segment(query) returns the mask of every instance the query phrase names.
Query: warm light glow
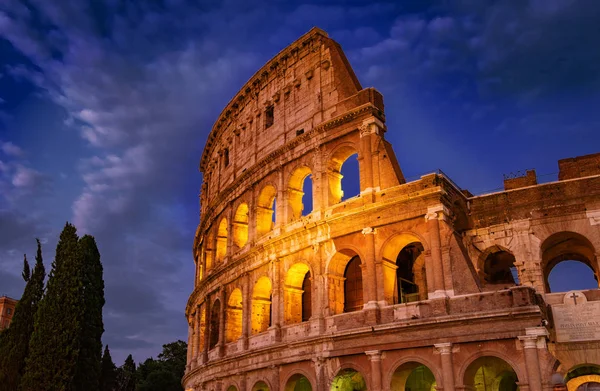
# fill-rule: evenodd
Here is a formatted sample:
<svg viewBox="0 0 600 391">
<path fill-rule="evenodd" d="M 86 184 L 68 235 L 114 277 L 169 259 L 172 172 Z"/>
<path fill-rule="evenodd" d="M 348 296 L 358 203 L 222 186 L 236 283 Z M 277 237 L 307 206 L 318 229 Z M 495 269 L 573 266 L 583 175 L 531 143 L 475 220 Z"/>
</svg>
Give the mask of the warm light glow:
<svg viewBox="0 0 600 391">
<path fill-rule="evenodd" d="M 358 152 L 350 146 L 346 145 L 335 150 L 328 163 L 328 171 L 327 171 L 329 182 L 329 193 L 330 205 L 338 203 L 342 200 L 343 196 L 342 181 L 341 169 L 344 162 L 351 156 Z"/>
<path fill-rule="evenodd" d="M 241 337 L 242 331 L 243 308 L 242 293 L 240 289 L 236 288 L 231 292 L 228 302 L 226 317 L 227 324 L 226 327 L 226 342 L 233 342 L 237 340 Z"/>
<path fill-rule="evenodd" d="M 238 206 L 234 216 L 233 227 L 233 238 L 234 244 L 240 248 L 244 247 L 248 240 L 248 234 L 249 212 L 248 204 L 243 203 Z"/>
<path fill-rule="evenodd" d="M 257 234 L 261 236 L 271 231 L 273 227 L 274 203 L 277 192 L 275 188 L 271 185 L 266 185 L 261 191 L 257 200 L 256 214 L 257 222 Z"/>
<path fill-rule="evenodd" d="M 341 250 L 333 256 L 329 263 L 327 275 L 328 287 L 329 307 L 332 315 L 343 313 L 346 299 L 345 296 L 345 275 L 346 267 L 351 259 L 358 254 L 350 250 Z"/>
<path fill-rule="evenodd" d="M 303 292 L 302 287 L 303 282 L 306 275 L 309 271 L 309 267 L 303 263 L 295 263 L 288 271 L 286 275 L 284 289 L 284 320 L 286 324 L 298 323 L 302 322 L 302 296 Z"/>
<path fill-rule="evenodd" d="M 207 235 L 205 254 L 205 258 L 206 270 L 210 270 L 213 266 L 214 247 L 214 235 L 211 229 L 211 232 Z"/>
<path fill-rule="evenodd" d="M 298 220 L 303 214 L 304 206 L 302 202 L 302 198 L 304 194 L 303 190 L 304 182 L 309 175 L 311 175 L 311 169 L 305 166 L 301 166 L 295 170 L 290 178 L 288 188 L 288 197 L 289 217 L 290 221 Z"/>
<path fill-rule="evenodd" d="M 216 263 L 222 262 L 227 254 L 227 249 L 228 229 L 227 225 L 228 225 L 226 218 L 222 218 L 219 225 L 217 233 L 216 254 Z"/>
<path fill-rule="evenodd" d="M 270 279 L 263 275 L 256 283 L 253 290 L 252 299 L 252 320 L 251 318 L 252 327 L 251 331 L 253 335 L 266 331 L 270 325 L 271 321 L 271 303 L 272 285 Z"/>
</svg>

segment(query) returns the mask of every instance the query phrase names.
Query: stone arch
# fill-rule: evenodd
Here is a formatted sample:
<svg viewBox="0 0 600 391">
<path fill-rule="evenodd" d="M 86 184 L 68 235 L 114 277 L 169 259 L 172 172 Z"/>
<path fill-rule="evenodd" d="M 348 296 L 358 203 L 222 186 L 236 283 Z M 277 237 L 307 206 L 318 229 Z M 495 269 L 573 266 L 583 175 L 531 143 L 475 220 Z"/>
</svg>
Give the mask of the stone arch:
<svg viewBox="0 0 600 391">
<path fill-rule="evenodd" d="M 205 261 L 206 267 L 205 265 L 207 271 L 211 270 L 214 267 L 215 241 L 214 231 L 211 226 L 206 235 L 206 240 L 204 246 L 204 255 Z"/>
<path fill-rule="evenodd" d="M 504 247 L 499 245 L 493 245 L 481 253 L 477 262 L 477 267 L 480 280 L 482 286 L 488 288 L 485 290 L 494 289 L 501 289 L 519 284 L 519 280 L 518 271 L 515 265 L 516 260 L 514 255 L 511 251 Z"/>
<path fill-rule="evenodd" d="M 223 217 L 220 221 L 217 231 L 216 246 L 216 252 L 215 259 L 216 263 L 221 263 L 227 254 L 228 230 L 228 222 L 226 217 Z"/>
<path fill-rule="evenodd" d="M 244 247 L 248 241 L 249 219 L 249 208 L 247 202 L 242 202 L 237 207 L 233 218 L 232 227 L 232 235 L 234 243 L 238 248 Z"/>
<path fill-rule="evenodd" d="M 600 390 L 600 365 L 588 363 L 574 366 L 569 370 L 564 378 L 566 384 L 569 390 L 584 391 L 593 391 Z"/>
<path fill-rule="evenodd" d="M 256 204 L 256 228 L 258 236 L 261 236 L 271 231 L 274 226 L 274 217 L 277 218 L 275 211 L 275 207 L 277 192 L 276 188 L 272 184 L 268 184 L 263 187 L 258 196 Z"/>
<path fill-rule="evenodd" d="M 391 384 L 395 371 L 400 367 L 411 362 L 414 363 L 425 366 L 430 369 L 434 376 L 437 384 L 441 384 L 441 374 L 440 369 L 437 364 L 421 356 L 411 355 L 407 355 L 409 356 L 404 356 L 394 361 L 390 366 L 390 371 L 386 374 L 382 374 L 382 379 L 384 382 L 384 384 Z"/>
<path fill-rule="evenodd" d="M 342 201 L 344 194 L 342 187 L 342 177 L 341 170 L 342 166 L 350 156 L 359 154 L 359 149 L 352 143 L 347 142 L 339 145 L 330 153 L 327 164 L 327 172 L 329 188 L 329 205 L 333 205 Z M 358 175 L 360 179 L 360 169 Z"/>
<path fill-rule="evenodd" d="M 288 377 L 287 381 L 285 383 L 283 391 L 313 391 L 313 382 L 307 374 L 302 371 L 296 370 L 292 375 Z"/>
<path fill-rule="evenodd" d="M 311 301 L 312 295 L 312 289 L 311 272 L 310 267 L 305 263 L 299 262 L 292 265 L 289 269 L 286 274 L 284 286 L 284 319 L 286 324 L 300 323 L 308 320 L 312 314 L 312 305 Z M 310 314 L 306 318 L 307 312 Z"/>
<path fill-rule="evenodd" d="M 255 382 L 251 390 L 252 391 L 271 391 L 272 389 L 270 386 L 269 382 L 266 380 L 259 380 Z"/>
<path fill-rule="evenodd" d="M 213 301 L 210 311 L 209 340 L 209 350 L 215 348 L 219 341 L 220 311 L 221 303 L 219 299 Z"/>
<path fill-rule="evenodd" d="M 226 312 L 226 325 L 225 336 L 226 342 L 232 342 L 236 341 L 240 338 L 242 333 L 243 313 L 243 299 L 241 290 L 239 288 L 235 288 L 229 296 Z"/>
<path fill-rule="evenodd" d="M 335 374 L 329 381 L 331 391 L 367 391 L 370 387 L 368 376 L 362 375 L 370 373 L 355 364 L 343 364 L 333 373 Z"/>
<path fill-rule="evenodd" d="M 307 165 L 301 165 L 294 169 L 288 181 L 287 192 L 288 221 L 293 221 L 297 220 L 302 216 L 312 212 L 312 210 L 306 213 L 304 203 L 303 205 L 304 185 L 306 180 L 310 180 L 312 186 L 312 178 L 311 180 L 312 171 Z M 314 205 L 314 199 L 312 204 Z"/>
<path fill-rule="evenodd" d="M 382 247 L 381 256 L 383 263 L 384 297 L 388 303 L 404 303 L 422 300 L 426 300 L 428 296 L 428 285 L 424 254 L 425 250 L 421 237 L 411 232 L 404 232 L 395 235 L 388 239 Z"/>
<path fill-rule="evenodd" d="M 439 383 L 439 379 L 435 374 L 430 365 L 424 364 L 419 360 L 403 360 L 402 364 L 394 366 L 394 371 L 390 374 L 389 385 L 390 383 L 390 391 L 434 391 Z"/>
<path fill-rule="evenodd" d="M 328 284 L 329 309 L 332 314 L 338 314 L 346 312 L 348 299 L 346 295 L 348 288 L 347 278 L 348 266 L 352 260 L 358 259 L 362 266 L 362 262 L 359 253 L 349 248 L 338 251 L 330 260 L 328 266 L 327 278 Z M 354 285 L 354 292 L 358 292 L 359 288 L 362 287 L 362 283 L 365 279 L 364 272 L 360 272 L 360 280 L 355 279 L 349 283 Z M 353 301 L 361 299 L 364 304 L 364 291 L 360 297 L 352 297 Z M 354 267 L 350 272 L 355 271 Z"/>
<path fill-rule="evenodd" d="M 468 358 L 463 365 L 459 373 L 459 378 L 465 387 L 470 387 L 474 391 L 517 391 L 516 384 L 520 379 L 526 379 L 525 374 L 521 373 L 518 367 L 506 356 L 497 352 L 484 351 L 480 351 Z M 488 386 L 483 386 L 478 383 L 482 377 L 488 380 Z M 486 373 L 485 366 L 492 369 Z M 504 384 L 504 388 L 498 388 L 500 384 Z M 511 370 L 514 374 L 514 379 L 510 373 Z"/>
<path fill-rule="evenodd" d="M 261 333 L 267 330 L 271 323 L 272 299 L 272 284 L 270 279 L 265 276 L 261 276 L 256 282 L 253 288 L 252 296 L 251 331 L 252 335 Z"/>
<path fill-rule="evenodd" d="M 593 278 L 598 282 L 600 273 L 595 249 L 591 242 L 584 236 L 578 233 L 569 231 L 562 231 L 551 235 L 543 241 L 540 250 L 541 265 L 546 292 L 551 292 L 548 278 L 553 268 L 563 261 L 575 261 L 583 263 L 591 269 L 593 273 Z M 577 287 L 572 288 L 577 290 Z"/>
<path fill-rule="evenodd" d="M 226 387 L 226 391 L 237 391 L 239 390 L 237 386 L 234 384 L 230 385 L 227 389 Z"/>
</svg>

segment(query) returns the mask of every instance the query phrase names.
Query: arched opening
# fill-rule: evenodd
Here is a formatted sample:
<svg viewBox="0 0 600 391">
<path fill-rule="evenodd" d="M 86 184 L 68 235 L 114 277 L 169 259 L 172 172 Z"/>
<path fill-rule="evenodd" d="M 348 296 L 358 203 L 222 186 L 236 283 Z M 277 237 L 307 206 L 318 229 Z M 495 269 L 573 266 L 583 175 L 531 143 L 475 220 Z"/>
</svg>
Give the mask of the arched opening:
<svg viewBox="0 0 600 391">
<path fill-rule="evenodd" d="M 358 256 L 354 256 L 347 264 L 344 274 L 344 312 L 350 312 L 362 310 L 363 306 L 363 289 L 362 276 L 361 261 Z"/>
<path fill-rule="evenodd" d="M 600 366 L 593 364 L 584 364 L 582 365 L 577 365 L 568 372 L 564 380 L 569 390 L 582 391 L 600 391 Z"/>
<path fill-rule="evenodd" d="M 249 209 L 247 203 L 241 203 L 236 210 L 233 221 L 233 240 L 235 245 L 239 248 L 241 248 L 245 246 L 248 240 Z"/>
<path fill-rule="evenodd" d="M 205 259 L 206 269 L 207 271 L 211 269 L 214 265 L 213 266 L 214 254 L 214 244 L 215 246 L 214 233 L 212 227 L 206 237 L 205 248 L 204 255 L 205 253 Z"/>
<path fill-rule="evenodd" d="M 200 314 L 199 334 L 197 343 L 198 345 L 198 352 L 202 352 L 204 349 L 205 344 L 206 322 L 206 314 L 205 307 L 206 303 L 197 308 L 197 310 L 200 311 Z"/>
<path fill-rule="evenodd" d="M 229 297 L 226 315 L 227 324 L 225 336 L 227 343 L 237 341 L 241 337 L 242 329 L 243 310 L 242 297 L 242 293 L 240 288 L 234 289 Z"/>
<path fill-rule="evenodd" d="M 396 290 L 394 300 L 395 303 L 407 303 L 427 299 L 427 288 L 425 264 L 425 260 L 423 254 L 424 249 L 421 243 L 417 242 L 413 242 L 405 246 L 399 253 L 396 259 Z"/>
<path fill-rule="evenodd" d="M 217 232 L 216 251 L 216 262 L 221 263 L 227 254 L 227 249 L 228 229 L 227 225 L 228 225 L 226 218 L 222 218 L 219 224 Z"/>
<path fill-rule="evenodd" d="M 545 286 L 546 292 L 561 292 L 573 290 L 598 289 L 598 264 L 595 253 L 595 249 L 589 240 L 582 235 L 572 232 L 561 232 L 552 235 L 544 241 L 541 247 L 542 255 L 542 265 L 544 276 Z M 561 268 L 561 272 L 556 274 L 552 272 L 560 263 L 566 263 Z M 577 274 L 577 278 L 568 278 L 574 275 L 573 270 L 583 274 Z M 549 277 L 551 273 L 553 276 L 551 285 Z M 584 265 L 588 267 L 580 267 Z"/>
<path fill-rule="evenodd" d="M 270 391 L 270 389 L 266 383 L 262 381 L 258 381 L 260 382 L 255 383 L 253 387 L 252 386 L 252 391 Z"/>
<path fill-rule="evenodd" d="M 497 357 L 491 356 L 485 356 L 476 359 L 470 364 L 465 373 L 464 378 L 464 385 L 475 391 L 517 391 L 519 388 L 517 384 L 518 380 L 517 375 L 513 368 L 505 361 Z"/>
<path fill-rule="evenodd" d="M 300 374 L 296 374 L 291 376 L 289 380 L 287 381 L 285 386 L 284 391 L 312 391 L 312 387 L 310 381 L 304 376 Z"/>
<path fill-rule="evenodd" d="M 362 301 L 363 294 L 356 291 L 362 290 L 362 274 L 358 279 L 356 276 L 356 265 L 360 271 L 360 259 L 357 253 L 348 249 L 343 249 L 334 254 L 329 262 L 326 276 L 327 280 L 328 298 L 329 301 L 328 306 L 329 314 L 333 315 L 345 312 L 347 297 L 347 288 L 354 292 L 351 301 L 355 303 L 350 305 L 351 307 L 356 306 Z M 356 257 L 351 271 L 354 275 L 349 287 L 346 283 L 347 279 L 348 264 Z M 360 307 L 362 310 L 362 303 Z"/>
<path fill-rule="evenodd" d="M 357 159 L 354 158 L 348 159 L 352 156 L 358 156 L 356 150 L 350 146 L 346 145 L 335 150 L 328 163 L 328 171 L 327 171 L 329 186 L 329 204 L 333 205 L 342 201 L 360 194 L 360 173 Z"/>
<path fill-rule="evenodd" d="M 275 188 L 271 185 L 266 185 L 261 191 L 257 200 L 256 214 L 257 216 L 257 227 L 256 227 L 258 236 L 261 236 L 269 232 L 273 229 L 276 218 L 275 209 L 276 196 L 277 192 Z"/>
<path fill-rule="evenodd" d="M 396 369 L 392 377 L 390 388 L 391 391 L 436 391 L 436 380 L 432 372 L 428 367 L 417 362 L 409 362 L 402 365 Z"/>
<path fill-rule="evenodd" d="M 501 289 L 519 284 L 518 272 L 515 263 L 515 258 L 513 254 L 499 247 L 495 246 L 483 252 L 484 259 L 480 271 L 481 280 L 486 290 L 494 290 Z"/>
<path fill-rule="evenodd" d="M 218 299 L 214 301 L 211 309 L 209 339 L 209 349 L 212 349 L 218 344 L 219 340 L 220 308 L 221 304 Z"/>
<path fill-rule="evenodd" d="M 366 381 L 361 373 L 353 369 L 343 369 L 336 375 L 332 382 L 330 389 L 332 391 L 366 391 L 367 389 Z"/>
<path fill-rule="evenodd" d="M 294 221 L 312 212 L 312 188 L 311 169 L 305 166 L 302 166 L 295 169 L 290 178 L 287 191 L 288 195 L 288 205 L 289 221 Z M 310 205 L 305 205 L 306 198 L 305 189 L 310 186 L 310 196 L 311 194 Z"/>
<path fill-rule="evenodd" d="M 232 385 L 228 387 L 227 390 L 228 391 L 238 391 L 237 387 L 236 387 L 233 385 Z"/>
<path fill-rule="evenodd" d="M 253 335 L 256 334 L 261 333 L 267 330 L 271 323 L 271 305 L 272 285 L 270 280 L 268 277 L 262 276 L 256 283 L 253 290 L 252 301 L 252 312 L 251 317 L 252 329 L 251 331 Z"/>
<path fill-rule="evenodd" d="M 310 318 L 311 305 L 310 302 L 310 272 L 308 266 L 303 263 L 296 263 L 287 271 L 284 288 L 284 319 L 286 324 L 300 323 Z M 308 318 L 304 319 L 307 314 Z"/>
</svg>

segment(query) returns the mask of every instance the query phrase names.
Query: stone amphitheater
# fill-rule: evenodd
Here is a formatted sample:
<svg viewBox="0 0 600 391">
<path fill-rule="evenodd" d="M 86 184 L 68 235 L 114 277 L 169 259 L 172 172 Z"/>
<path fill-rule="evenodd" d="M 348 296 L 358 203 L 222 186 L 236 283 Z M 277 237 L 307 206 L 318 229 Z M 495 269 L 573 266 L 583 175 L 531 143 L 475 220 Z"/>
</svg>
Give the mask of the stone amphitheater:
<svg viewBox="0 0 600 391">
<path fill-rule="evenodd" d="M 547 280 L 551 270 L 564 260 L 584 263 L 597 282 L 600 268 L 600 154 L 560 160 L 558 181 L 538 184 L 535 171 L 504 180 L 504 191 L 476 196 L 459 187 L 440 170 L 407 183 L 386 135 L 383 96 L 374 88 L 362 88 L 340 46 L 323 31 L 315 27 L 266 63 L 229 102 L 212 128 L 202 155 L 201 220 L 194 239 L 195 286 L 186 307 L 189 330 L 188 358 L 183 384 L 186 390 L 236 391 L 373 390 L 431 391 L 436 390 L 551 391 L 556 383 L 564 382 L 570 391 L 595 390 L 600 386 L 600 289 L 553 292 Z M 345 198 L 341 170 L 348 158 L 358 159 L 358 172 L 349 175 L 360 179 L 360 195 Z M 308 184 L 313 200 L 306 201 Z"/>
</svg>

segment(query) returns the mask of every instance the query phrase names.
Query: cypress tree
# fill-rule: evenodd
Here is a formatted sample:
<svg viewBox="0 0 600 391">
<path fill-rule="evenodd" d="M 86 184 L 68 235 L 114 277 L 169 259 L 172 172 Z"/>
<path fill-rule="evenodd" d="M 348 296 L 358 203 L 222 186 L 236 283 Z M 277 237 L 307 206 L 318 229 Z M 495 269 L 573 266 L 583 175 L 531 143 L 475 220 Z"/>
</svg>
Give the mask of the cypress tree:
<svg viewBox="0 0 600 391">
<path fill-rule="evenodd" d="M 100 260 L 100 255 L 94 237 L 85 234 L 78 242 L 83 259 L 83 279 L 84 289 L 83 306 L 84 310 L 83 317 L 83 326 L 81 336 L 81 342 L 75 377 L 75 389 L 94 391 L 99 390 L 99 382 L 101 369 L 102 349 L 101 338 L 104 330 L 102 316 L 102 309 L 105 302 L 104 295 L 103 269 Z"/>
<path fill-rule="evenodd" d="M 111 357 L 108 345 L 106 345 L 102 358 L 101 367 L 101 371 L 99 379 L 100 387 L 100 391 L 113 391 L 115 387 L 116 383 L 116 367 Z"/>
<path fill-rule="evenodd" d="M 29 341 L 34 329 L 34 319 L 36 311 L 43 294 L 45 271 L 42 258 L 41 245 L 38 238 L 36 262 L 31 276 L 29 266 L 25 256 L 24 263 L 23 277 L 27 282 L 23 294 L 16 306 L 14 315 L 10 326 L 3 335 L 2 341 L 0 343 L 0 391 L 13 391 L 17 389 L 25 368 L 25 363 L 29 350 Z"/>
<path fill-rule="evenodd" d="M 22 276 L 25 282 L 28 282 L 30 278 L 30 269 L 29 264 L 27 260 L 25 253 L 24 256 L 24 263 L 23 267 Z"/>
<path fill-rule="evenodd" d="M 131 354 L 127 356 L 127 357 L 123 365 L 119 370 L 117 384 L 117 391 L 135 391 L 136 385 L 136 365 L 133 359 Z"/>
<path fill-rule="evenodd" d="M 60 236 L 46 289 L 46 293 L 40 303 L 35 318 L 34 330 L 30 342 L 30 350 L 26 362 L 26 369 L 19 389 L 26 391 L 42 390 L 51 391 L 70 391 L 76 389 L 74 380 L 81 347 L 81 337 L 83 324 L 84 304 L 83 266 L 78 237 L 74 226 L 67 222 Z"/>
</svg>

